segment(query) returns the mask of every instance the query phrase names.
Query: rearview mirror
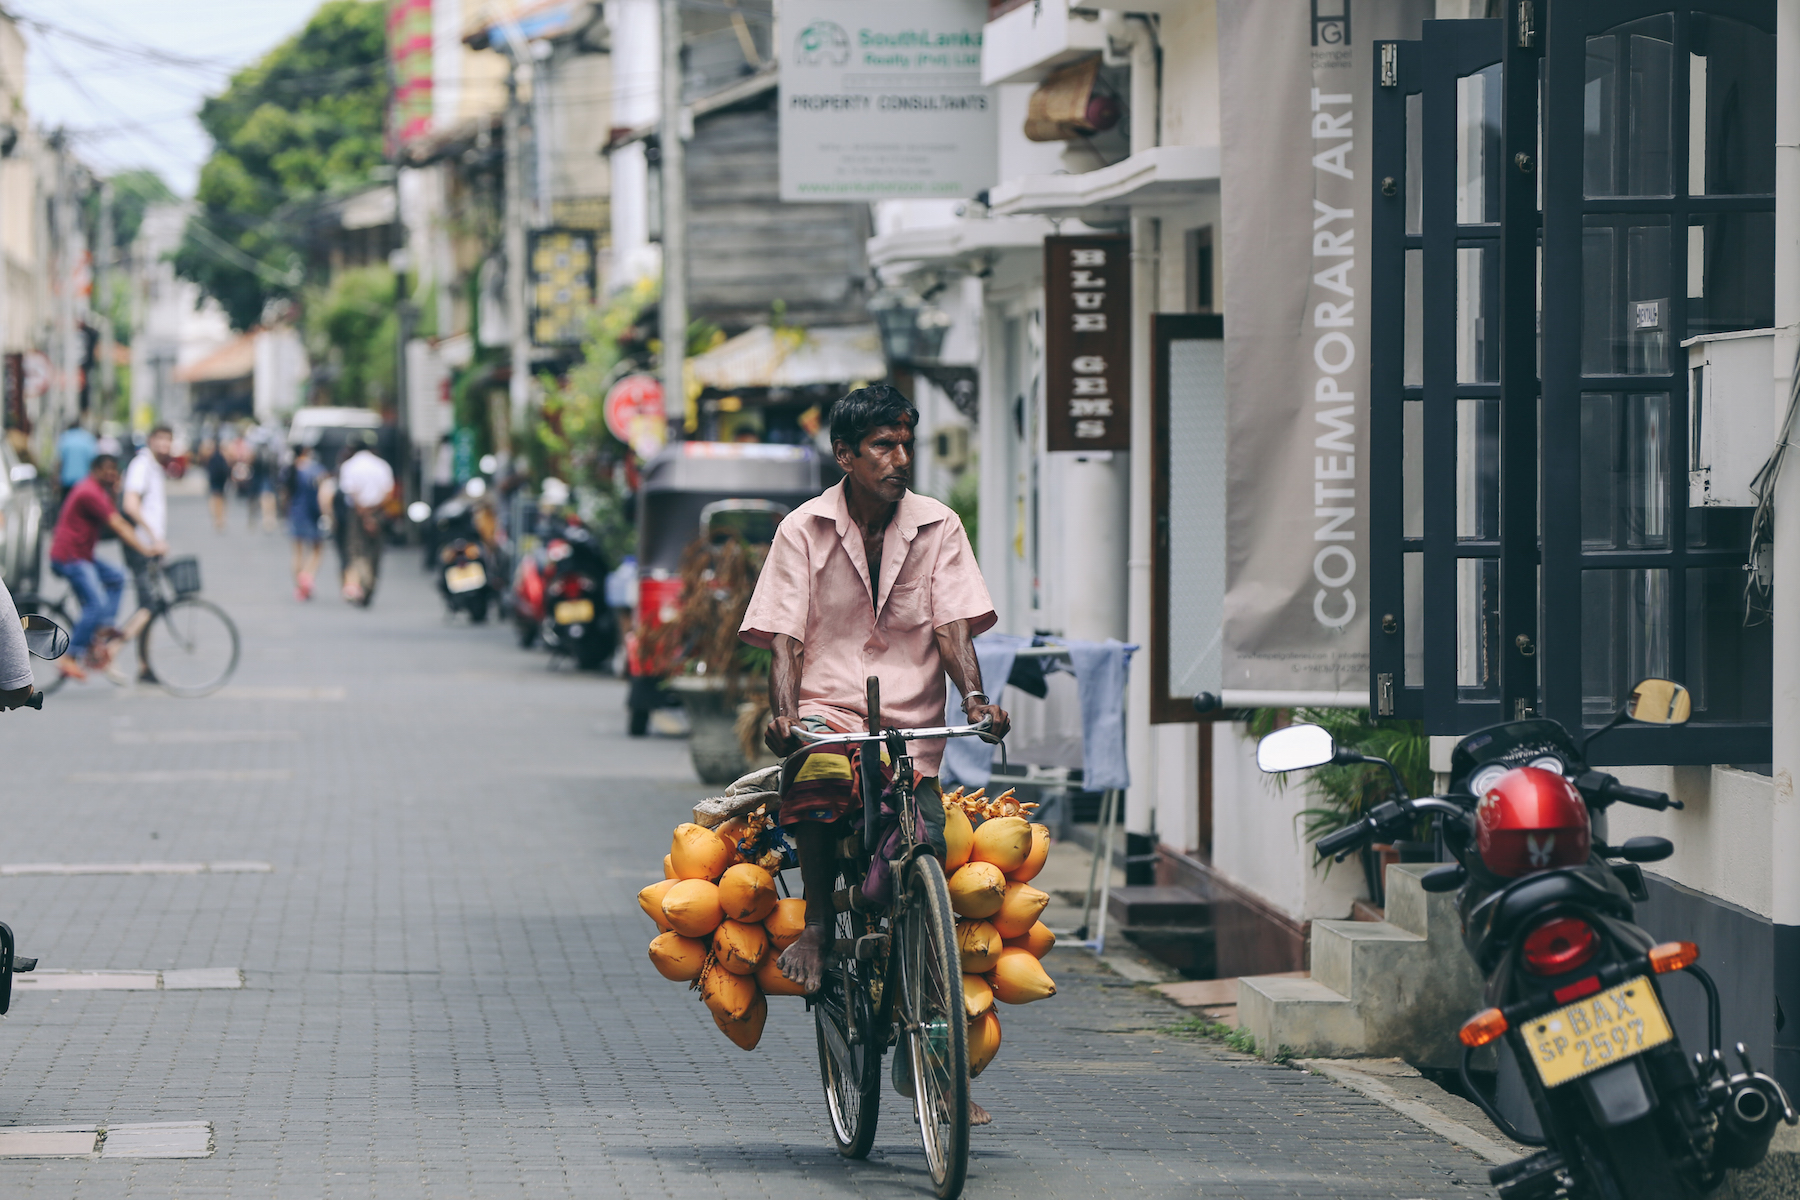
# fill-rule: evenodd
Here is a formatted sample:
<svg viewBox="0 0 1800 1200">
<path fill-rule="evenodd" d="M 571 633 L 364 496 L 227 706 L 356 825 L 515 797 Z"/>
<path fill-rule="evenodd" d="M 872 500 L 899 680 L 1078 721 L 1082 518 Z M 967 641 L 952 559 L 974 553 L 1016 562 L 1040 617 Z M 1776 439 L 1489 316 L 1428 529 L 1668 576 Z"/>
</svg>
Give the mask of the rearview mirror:
<svg viewBox="0 0 1800 1200">
<path fill-rule="evenodd" d="M 414 501 L 407 507 L 407 514 L 410 520 L 417 524 L 421 524 L 428 520 L 432 514 L 431 506 L 423 501 Z"/>
<path fill-rule="evenodd" d="M 1665 679 L 1651 678 L 1638 683 L 1627 698 L 1626 711 L 1629 718 L 1637 722 L 1658 725 L 1684 725 L 1691 717 L 1691 700 L 1689 692 L 1683 685 Z"/>
<path fill-rule="evenodd" d="M 1331 762 L 1336 754 L 1335 744 L 1329 732 L 1320 726 L 1309 724 L 1298 724 L 1276 731 L 1261 739 L 1257 748 L 1257 762 L 1259 769 L 1266 773 L 1279 773 L 1324 765 Z"/>
<path fill-rule="evenodd" d="M 59 658 L 67 652 L 70 642 L 70 634 L 46 616 L 35 614 L 27 614 L 20 619 L 29 653 L 42 659 L 51 660 Z"/>
</svg>

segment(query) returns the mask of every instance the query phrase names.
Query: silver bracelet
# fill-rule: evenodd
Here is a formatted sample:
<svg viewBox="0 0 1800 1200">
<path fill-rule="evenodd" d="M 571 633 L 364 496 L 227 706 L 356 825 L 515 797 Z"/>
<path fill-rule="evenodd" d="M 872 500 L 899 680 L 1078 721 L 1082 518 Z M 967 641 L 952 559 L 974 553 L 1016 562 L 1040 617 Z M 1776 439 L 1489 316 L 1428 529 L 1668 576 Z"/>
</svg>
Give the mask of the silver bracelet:
<svg viewBox="0 0 1800 1200">
<path fill-rule="evenodd" d="M 967 714 L 971 701 L 978 696 L 982 704 L 991 704 L 991 700 L 985 693 L 978 691 L 973 691 L 964 696 L 962 702 L 962 710 Z"/>
</svg>

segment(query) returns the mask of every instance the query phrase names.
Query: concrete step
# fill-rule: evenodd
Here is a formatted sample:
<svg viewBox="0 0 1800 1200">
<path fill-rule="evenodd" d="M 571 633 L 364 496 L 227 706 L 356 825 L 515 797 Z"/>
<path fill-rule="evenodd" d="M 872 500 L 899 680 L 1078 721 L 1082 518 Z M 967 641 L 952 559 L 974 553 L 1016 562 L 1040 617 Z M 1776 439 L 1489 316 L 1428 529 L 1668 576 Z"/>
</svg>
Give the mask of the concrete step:
<svg viewBox="0 0 1800 1200">
<path fill-rule="evenodd" d="M 1187 888 L 1168 886 L 1137 886 L 1114 887 L 1108 894 L 1108 920 L 1121 927 L 1162 926 L 1196 927 L 1210 924 L 1210 905 L 1207 898 Z"/>
<path fill-rule="evenodd" d="M 1256 1038 L 1257 1052 L 1268 1057 L 1284 1046 L 1300 1054 L 1326 1056 L 1323 1047 L 1336 1047 L 1335 1056 L 1348 1057 L 1364 1053 L 1361 1048 L 1365 1040 L 1362 1020 L 1351 1000 L 1316 980 L 1286 976 L 1254 976 L 1239 979 L 1237 1024 Z"/>
<path fill-rule="evenodd" d="M 1426 948 L 1426 939 L 1388 922 L 1369 922 L 1349 920 L 1314 920 L 1311 931 L 1311 972 L 1314 979 L 1348 997 L 1363 996 L 1368 985 L 1383 974 L 1404 970 L 1409 956 Z"/>
</svg>

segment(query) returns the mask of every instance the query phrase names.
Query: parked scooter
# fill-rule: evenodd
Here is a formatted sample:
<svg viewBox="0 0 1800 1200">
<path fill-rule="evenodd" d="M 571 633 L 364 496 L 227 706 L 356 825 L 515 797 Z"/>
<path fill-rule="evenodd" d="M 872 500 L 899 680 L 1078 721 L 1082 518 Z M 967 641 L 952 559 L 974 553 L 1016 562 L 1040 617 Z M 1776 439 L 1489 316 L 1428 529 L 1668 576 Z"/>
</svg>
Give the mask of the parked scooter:
<svg viewBox="0 0 1800 1200">
<path fill-rule="evenodd" d="M 1461 1028 L 1463 1087 L 1506 1137 L 1544 1149 L 1527 1158 L 1491 1169 L 1490 1178 L 1506 1200 L 1560 1196 L 1589 1200 L 1696 1200 L 1721 1182 L 1725 1169 L 1752 1167 L 1764 1158 L 1778 1122 L 1800 1123 L 1781 1084 L 1754 1068 L 1742 1043 L 1735 1048 L 1742 1069 L 1733 1074 L 1722 1051 L 1719 996 L 1691 941 L 1660 942 L 1634 923 L 1633 902 L 1649 899 L 1639 863 L 1660 861 L 1674 852 L 1668 839 L 1635 836 L 1617 847 L 1607 844 L 1606 808 L 1620 802 L 1657 810 L 1682 807 L 1664 793 L 1627 786 L 1585 764 L 1587 744 L 1625 720 L 1661 725 L 1685 724 L 1692 708 L 1686 688 L 1665 679 L 1638 683 L 1619 715 L 1579 744 L 1553 719 L 1520 719 L 1475 732 L 1456 744 L 1448 796 L 1410 800 L 1391 763 L 1336 747 L 1327 730 L 1300 724 L 1270 734 L 1258 745 L 1258 765 L 1266 772 L 1285 772 L 1335 763 L 1375 763 L 1388 767 L 1396 794 L 1353 825 L 1318 840 L 1318 854 L 1342 859 L 1369 843 L 1407 835 L 1424 816 L 1434 817 L 1454 861 L 1424 875 L 1427 892 L 1459 891 L 1465 947 L 1486 977 L 1486 1007 Z M 1519 1065 L 1542 1138 L 1516 1129 L 1474 1083 L 1469 1069 L 1476 1049 L 1503 1040 Z M 1710 1047 L 1689 1060 L 1666 1017 L 1659 977 L 1684 970 L 1701 982 L 1708 998 Z"/>
<path fill-rule="evenodd" d="M 466 612 L 473 623 L 485 623 L 494 592 L 491 557 L 479 523 L 480 503 L 488 488 L 484 479 L 470 478 L 460 491 L 433 510 L 423 502 L 415 502 L 408 510 L 409 517 L 426 528 L 429 541 L 434 547 L 438 588 L 450 613 Z"/>
</svg>

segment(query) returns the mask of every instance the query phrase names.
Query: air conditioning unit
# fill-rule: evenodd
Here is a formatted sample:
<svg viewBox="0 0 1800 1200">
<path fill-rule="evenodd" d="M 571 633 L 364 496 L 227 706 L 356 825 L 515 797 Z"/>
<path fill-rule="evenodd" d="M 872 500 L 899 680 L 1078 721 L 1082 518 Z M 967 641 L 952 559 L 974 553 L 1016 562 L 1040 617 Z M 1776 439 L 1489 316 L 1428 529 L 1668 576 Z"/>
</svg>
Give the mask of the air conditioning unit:
<svg viewBox="0 0 1800 1200">
<path fill-rule="evenodd" d="M 1785 389 L 1786 379 L 1777 379 L 1774 364 L 1774 329 L 1763 329 L 1699 336 L 1683 342 L 1689 354 L 1689 507 L 1755 507 L 1757 500 L 1750 485 L 1772 451 L 1775 414 Z"/>
</svg>

